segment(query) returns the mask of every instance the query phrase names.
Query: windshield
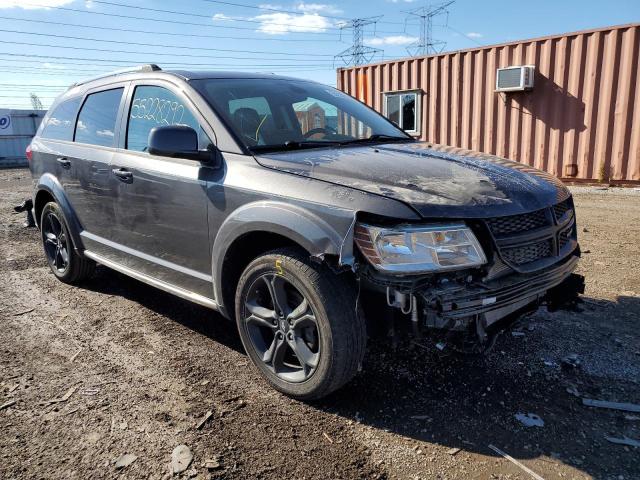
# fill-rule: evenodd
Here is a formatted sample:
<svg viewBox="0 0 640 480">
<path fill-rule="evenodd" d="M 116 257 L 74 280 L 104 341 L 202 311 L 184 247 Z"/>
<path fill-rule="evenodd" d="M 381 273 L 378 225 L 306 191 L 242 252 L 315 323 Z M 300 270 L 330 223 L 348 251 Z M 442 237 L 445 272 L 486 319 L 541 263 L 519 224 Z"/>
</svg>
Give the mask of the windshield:
<svg viewBox="0 0 640 480">
<path fill-rule="evenodd" d="M 307 148 L 373 141 L 413 141 L 410 137 L 386 119 L 353 98 L 333 88 L 310 82 L 290 80 L 261 78 L 257 79 L 215 79 L 195 80 L 191 83 L 225 119 L 237 136 L 249 149 L 255 151 L 282 150 L 294 148 Z"/>
</svg>

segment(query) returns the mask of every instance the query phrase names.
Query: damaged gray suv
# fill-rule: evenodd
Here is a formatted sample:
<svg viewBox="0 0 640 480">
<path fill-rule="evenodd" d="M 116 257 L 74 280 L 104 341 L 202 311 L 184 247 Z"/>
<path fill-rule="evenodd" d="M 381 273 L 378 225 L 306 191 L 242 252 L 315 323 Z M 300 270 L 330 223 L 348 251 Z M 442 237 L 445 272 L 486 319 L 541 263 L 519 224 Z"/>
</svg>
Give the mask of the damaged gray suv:
<svg viewBox="0 0 640 480">
<path fill-rule="evenodd" d="M 45 255 L 54 275 L 64 282 L 77 283 L 91 275 L 97 263 L 217 311 L 235 321 L 248 356 L 273 387 L 298 399 L 317 399 L 341 387 L 356 374 L 365 354 L 368 332 L 378 330 L 418 335 L 463 352 L 479 353 L 488 348 L 497 334 L 526 312 L 574 298 L 583 286 L 583 278 L 573 273 L 579 258 L 573 202 L 569 191 L 552 175 L 500 158 L 416 141 L 385 118 L 353 98 L 323 84 L 283 77 L 240 73 L 164 71 L 152 64 L 75 84 L 55 101 L 27 152 L 34 181 L 33 212 L 39 226 Z"/>
</svg>

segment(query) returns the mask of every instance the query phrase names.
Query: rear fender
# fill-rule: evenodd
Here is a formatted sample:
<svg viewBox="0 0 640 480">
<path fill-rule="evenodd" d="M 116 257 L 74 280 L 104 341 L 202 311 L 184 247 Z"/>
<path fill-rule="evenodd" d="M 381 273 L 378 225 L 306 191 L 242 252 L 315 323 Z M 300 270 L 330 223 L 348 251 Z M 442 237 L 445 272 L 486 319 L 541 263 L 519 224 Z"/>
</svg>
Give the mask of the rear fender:
<svg viewBox="0 0 640 480">
<path fill-rule="evenodd" d="M 38 194 L 42 192 L 46 192 L 51 195 L 62 211 L 68 226 L 75 251 L 81 254 L 84 249 L 80 235 L 82 228 L 80 224 L 73 208 L 69 202 L 62 186 L 56 177 L 50 173 L 45 173 L 39 179 L 35 188 L 33 197 L 34 207 L 37 205 Z M 40 218 L 36 218 L 36 222 L 40 225 Z"/>
</svg>

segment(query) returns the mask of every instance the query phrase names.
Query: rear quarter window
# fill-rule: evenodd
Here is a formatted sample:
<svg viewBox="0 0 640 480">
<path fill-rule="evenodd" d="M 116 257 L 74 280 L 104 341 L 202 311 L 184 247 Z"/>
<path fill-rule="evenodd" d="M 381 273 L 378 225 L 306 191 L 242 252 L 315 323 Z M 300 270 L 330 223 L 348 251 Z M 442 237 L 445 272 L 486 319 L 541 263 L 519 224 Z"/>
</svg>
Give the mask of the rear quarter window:
<svg viewBox="0 0 640 480">
<path fill-rule="evenodd" d="M 43 128 L 41 135 L 42 138 L 51 139 L 72 141 L 76 116 L 80 103 L 81 98 L 75 98 L 63 102 L 57 106 L 48 118 Z"/>
<path fill-rule="evenodd" d="M 79 113 L 75 131 L 75 141 L 81 143 L 110 147 L 114 146 L 116 120 L 124 88 L 118 88 L 88 95 L 86 100 Z"/>
</svg>

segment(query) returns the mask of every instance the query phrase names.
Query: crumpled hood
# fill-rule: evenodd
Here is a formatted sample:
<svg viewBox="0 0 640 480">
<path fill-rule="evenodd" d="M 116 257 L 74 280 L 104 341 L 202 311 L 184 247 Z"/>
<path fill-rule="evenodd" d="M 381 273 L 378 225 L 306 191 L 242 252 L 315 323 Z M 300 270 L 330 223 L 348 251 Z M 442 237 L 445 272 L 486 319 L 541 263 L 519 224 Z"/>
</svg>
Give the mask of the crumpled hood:
<svg viewBox="0 0 640 480">
<path fill-rule="evenodd" d="M 395 199 L 410 205 L 424 217 L 472 218 L 502 216 L 528 212 L 547 207 L 566 199 L 570 194 L 562 182 L 552 175 L 522 164 L 498 157 L 460 149 L 421 142 L 417 143 L 393 143 L 380 145 L 302 150 L 257 155 L 257 160 L 261 165 Z"/>
</svg>

